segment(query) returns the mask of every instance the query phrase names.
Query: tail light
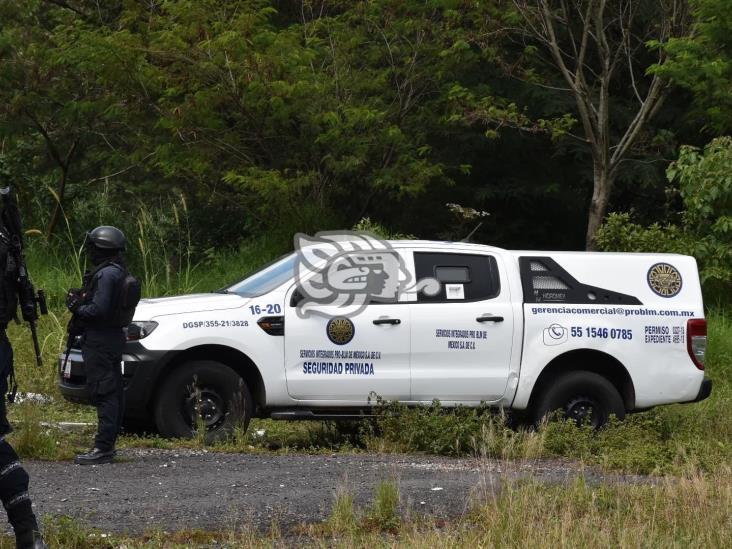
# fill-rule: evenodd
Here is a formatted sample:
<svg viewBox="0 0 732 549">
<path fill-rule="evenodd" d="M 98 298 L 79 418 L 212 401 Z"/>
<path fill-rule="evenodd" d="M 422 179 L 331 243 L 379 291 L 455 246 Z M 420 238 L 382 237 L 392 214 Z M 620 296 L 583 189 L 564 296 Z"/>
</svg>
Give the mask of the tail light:
<svg viewBox="0 0 732 549">
<path fill-rule="evenodd" d="M 705 319 L 689 319 L 687 322 L 687 349 L 690 357 L 699 370 L 704 370 L 704 363 L 707 344 L 707 324 Z"/>
</svg>

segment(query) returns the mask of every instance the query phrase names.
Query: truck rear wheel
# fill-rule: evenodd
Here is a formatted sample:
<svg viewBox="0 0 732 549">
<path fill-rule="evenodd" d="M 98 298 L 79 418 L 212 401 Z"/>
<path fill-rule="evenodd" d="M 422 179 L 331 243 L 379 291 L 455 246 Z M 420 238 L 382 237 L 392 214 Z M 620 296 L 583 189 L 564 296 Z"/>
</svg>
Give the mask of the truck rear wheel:
<svg viewBox="0 0 732 549">
<path fill-rule="evenodd" d="M 578 425 L 588 424 L 597 429 L 607 423 L 611 415 L 615 415 L 619 419 L 625 419 L 625 409 L 623 400 L 617 389 L 610 381 L 598 374 L 586 371 L 574 371 L 563 374 L 551 381 L 541 394 L 534 407 L 533 414 L 534 424 L 538 424 L 548 415 L 558 410 L 565 419 L 574 421 Z"/>
<path fill-rule="evenodd" d="M 231 435 L 237 427 L 246 430 L 253 413 L 253 402 L 250 392 L 243 379 L 232 369 L 224 364 L 215 361 L 198 360 L 185 363 L 178 367 L 163 381 L 155 403 L 155 422 L 158 430 L 164 437 L 179 438 L 192 438 L 200 427 L 206 427 L 206 441 L 218 440 Z"/>
</svg>

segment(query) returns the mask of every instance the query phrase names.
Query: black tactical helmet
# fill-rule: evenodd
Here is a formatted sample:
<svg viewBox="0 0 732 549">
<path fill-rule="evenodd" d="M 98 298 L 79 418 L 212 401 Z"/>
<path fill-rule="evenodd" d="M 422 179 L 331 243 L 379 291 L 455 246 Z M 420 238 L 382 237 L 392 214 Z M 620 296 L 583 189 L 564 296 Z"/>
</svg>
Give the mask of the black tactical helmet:
<svg viewBox="0 0 732 549">
<path fill-rule="evenodd" d="M 99 226 L 86 234 L 87 244 L 92 244 L 99 249 L 110 250 L 125 250 L 126 244 L 126 240 L 124 235 L 121 230 L 111 226 Z"/>
</svg>

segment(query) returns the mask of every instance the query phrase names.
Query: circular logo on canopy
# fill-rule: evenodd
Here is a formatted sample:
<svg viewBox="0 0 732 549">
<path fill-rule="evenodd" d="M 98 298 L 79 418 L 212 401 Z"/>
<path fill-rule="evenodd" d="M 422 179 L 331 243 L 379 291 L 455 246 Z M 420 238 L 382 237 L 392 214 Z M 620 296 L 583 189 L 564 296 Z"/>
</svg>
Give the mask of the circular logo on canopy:
<svg viewBox="0 0 732 549">
<path fill-rule="evenodd" d="M 682 285 L 682 278 L 678 270 L 670 264 L 664 263 L 657 263 L 650 268 L 647 275 L 648 283 L 653 292 L 662 297 L 670 298 L 675 296 L 680 292 Z"/>
<path fill-rule="evenodd" d="M 348 343 L 353 339 L 355 331 L 354 325 L 352 321 L 345 317 L 334 317 L 328 323 L 326 329 L 327 335 L 330 341 L 338 345 L 343 345 Z"/>
</svg>

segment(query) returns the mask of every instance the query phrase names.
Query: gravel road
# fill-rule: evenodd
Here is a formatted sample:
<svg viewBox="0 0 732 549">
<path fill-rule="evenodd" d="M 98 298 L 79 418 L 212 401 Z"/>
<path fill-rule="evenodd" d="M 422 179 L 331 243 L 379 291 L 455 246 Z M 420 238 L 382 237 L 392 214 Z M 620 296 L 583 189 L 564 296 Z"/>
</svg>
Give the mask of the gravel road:
<svg viewBox="0 0 732 549">
<path fill-rule="evenodd" d="M 579 470 L 575 462 L 546 460 L 518 463 L 500 461 L 397 455 L 293 455 L 225 454 L 183 450 L 178 451 L 126 449 L 120 452 L 120 461 L 110 465 L 81 467 L 68 462 L 25 461 L 24 465 L 31 476 L 31 494 L 37 511 L 42 516 L 46 514 L 73 516 L 84 524 L 109 532 L 139 533 L 155 528 L 171 531 L 185 528 L 222 529 L 255 525 L 264 529 L 275 521 L 284 529 L 295 524 L 322 520 L 329 514 L 337 489 L 344 488 L 353 492 L 358 507 L 369 506 L 375 486 L 383 479 L 397 479 L 401 495 L 401 512 L 449 517 L 461 514 L 477 499 L 489 497 L 500 489 L 501 480 L 529 476 L 551 483 L 562 482 L 581 473 L 591 482 L 648 482 L 642 477 L 607 475 L 592 469 Z"/>
</svg>

